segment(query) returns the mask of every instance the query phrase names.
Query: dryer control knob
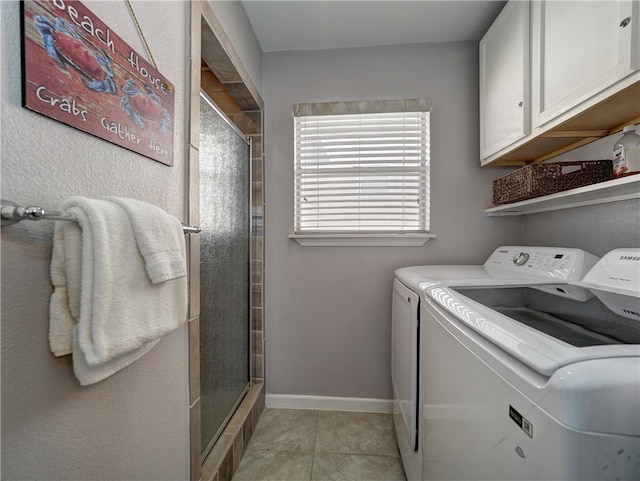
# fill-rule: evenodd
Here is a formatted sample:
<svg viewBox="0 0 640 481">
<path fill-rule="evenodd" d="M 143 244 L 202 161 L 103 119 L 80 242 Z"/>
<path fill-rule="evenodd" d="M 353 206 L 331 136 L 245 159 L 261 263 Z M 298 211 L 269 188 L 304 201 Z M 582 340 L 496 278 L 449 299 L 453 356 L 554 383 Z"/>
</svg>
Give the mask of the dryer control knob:
<svg viewBox="0 0 640 481">
<path fill-rule="evenodd" d="M 525 253 L 526 252 L 521 252 L 514 257 L 513 262 L 515 265 L 520 266 L 524 265 L 529 259 L 529 254 Z"/>
</svg>

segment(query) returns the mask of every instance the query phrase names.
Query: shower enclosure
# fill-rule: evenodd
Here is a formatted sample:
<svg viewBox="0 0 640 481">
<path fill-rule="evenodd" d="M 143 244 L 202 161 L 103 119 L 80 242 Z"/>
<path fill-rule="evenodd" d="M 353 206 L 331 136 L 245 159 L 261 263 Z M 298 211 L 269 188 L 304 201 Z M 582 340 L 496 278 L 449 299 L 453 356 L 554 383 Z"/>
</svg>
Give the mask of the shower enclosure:
<svg viewBox="0 0 640 481">
<path fill-rule="evenodd" d="M 251 195 L 251 160 L 250 142 L 227 118 L 203 91 L 200 97 L 200 222 L 201 226 L 200 273 L 200 370 L 201 408 L 201 442 L 203 458 L 207 455 L 250 386 L 250 343 L 251 281 L 250 277 Z"/>
</svg>

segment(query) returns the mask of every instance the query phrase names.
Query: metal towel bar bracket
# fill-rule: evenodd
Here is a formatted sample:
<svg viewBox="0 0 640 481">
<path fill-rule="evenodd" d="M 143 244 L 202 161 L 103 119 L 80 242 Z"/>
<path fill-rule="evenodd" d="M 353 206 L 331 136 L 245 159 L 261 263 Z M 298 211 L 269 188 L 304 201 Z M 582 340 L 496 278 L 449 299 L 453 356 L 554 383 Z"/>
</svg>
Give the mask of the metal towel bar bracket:
<svg viewBox="0 0 640 481">
<path fill-rule="evenodd" d="M 46 210 L 39 206 L 21 206 L 11 201 L 2 199 L 0 211 L 1 221 L 1 227 L 9 226 L 23 220 L 52 220 L 75 221 L 75 218 L 69 214 L 62 212 L 50 210 Z M 196 226 L 183 225 L 183 231 L 185 234 L 192 233 L 197 233 L 201 232 L 200 227 Z"/>
</svg>

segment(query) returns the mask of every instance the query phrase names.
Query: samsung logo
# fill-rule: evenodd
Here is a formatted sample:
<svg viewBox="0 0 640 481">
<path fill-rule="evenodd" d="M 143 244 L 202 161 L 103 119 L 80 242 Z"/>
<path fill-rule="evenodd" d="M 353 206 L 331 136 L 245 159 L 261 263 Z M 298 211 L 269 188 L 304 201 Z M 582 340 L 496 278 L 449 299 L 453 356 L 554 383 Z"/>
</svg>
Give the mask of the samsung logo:
<svg viewBox="0 0 640 481">
<path fill-rule="evenodd" d="M 620 260 L 633 261 L 640 261 L 640 256 L 635 256 L 621 255 L 620 258 Z"/>
</svg>

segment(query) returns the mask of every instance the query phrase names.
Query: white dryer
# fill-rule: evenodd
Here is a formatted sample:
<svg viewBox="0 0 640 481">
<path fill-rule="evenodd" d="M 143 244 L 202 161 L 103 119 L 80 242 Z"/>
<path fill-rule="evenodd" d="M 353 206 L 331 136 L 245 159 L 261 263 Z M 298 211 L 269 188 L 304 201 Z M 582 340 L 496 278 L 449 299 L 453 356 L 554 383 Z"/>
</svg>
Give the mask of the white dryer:
<svg viewBox="0 0 640 481">
<path fill-rule="evenodd" d="M 510 286 L 535 285 L 541 290 L 552 289 L 551 285 L 578 280 L 594 265 L 598 258 L 579 249 L 504 246 L 495 250 L 483 265 L 441 265 L 406 267 L 396 270 L 393 291 L 392 324 L 392 382 L 394 398 L 393 409 L 394 426 L 406 474 L 409 481 L 423 480 L 424 462 L 427 449 L 431 453 L 435 446 L 425 446 L 425 441 L 431 442 L 430 433 L 424 433 L 423 393 L 425 381 L 424 376 L 426 355 L 424 351 L 426 330 L 423 308 L 428 301 L 425 292 L 433 286 L 465 286 L 476 287 L 501 285 Z M 434 363 L 433 367 L 450 363 L 449 356 L 444 352 L 440 358 L 428 361 Z"/>
</svg>

